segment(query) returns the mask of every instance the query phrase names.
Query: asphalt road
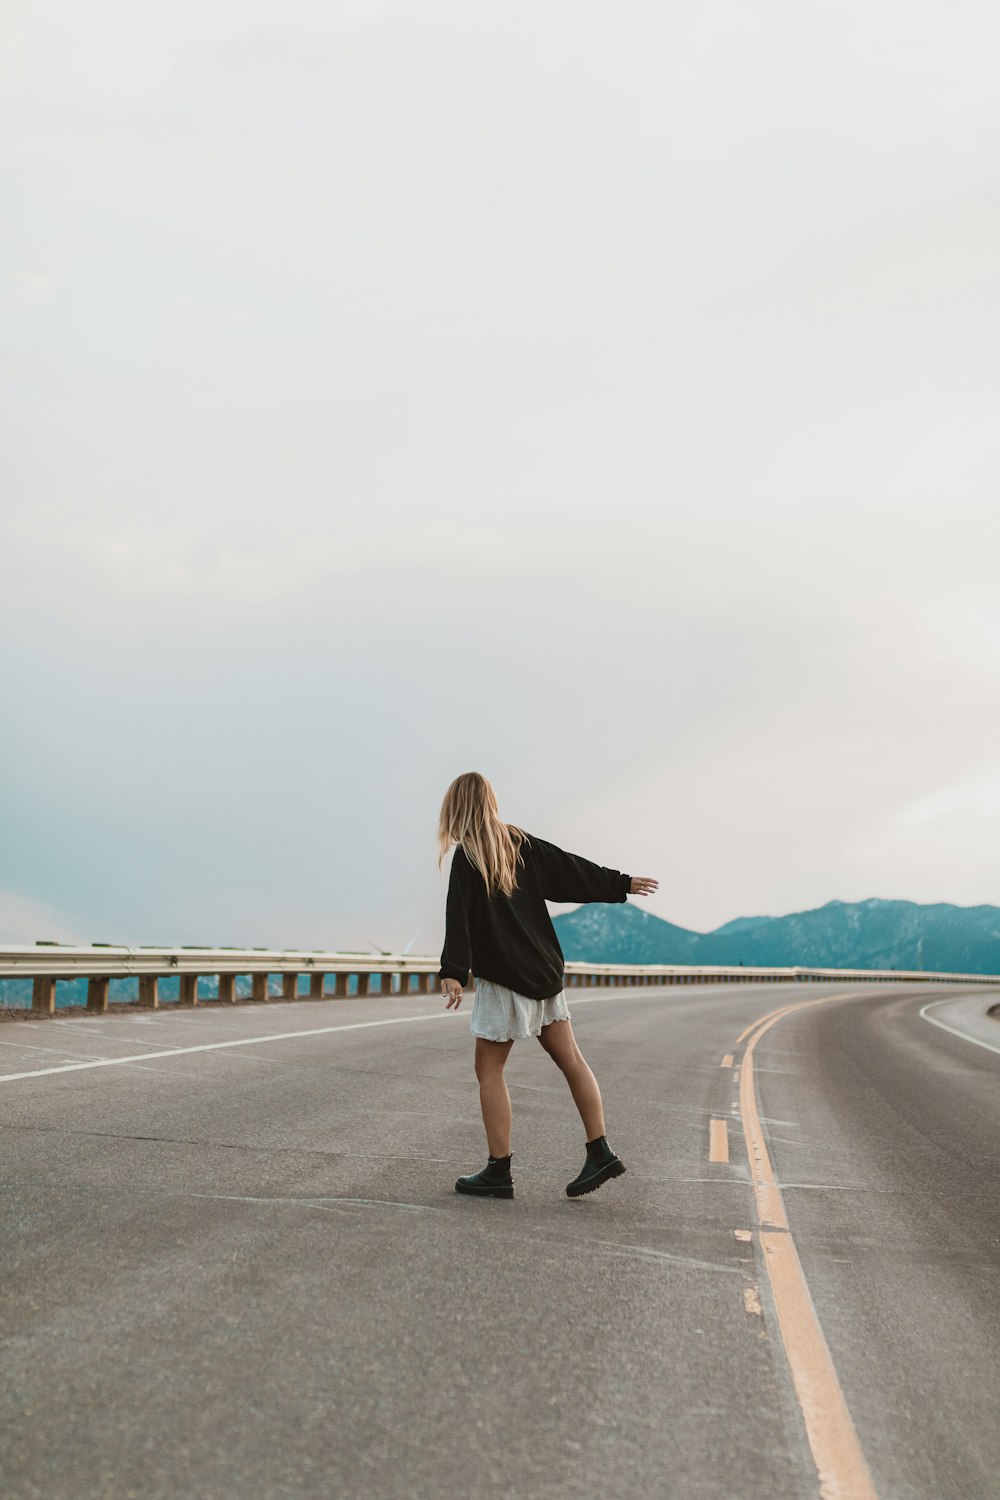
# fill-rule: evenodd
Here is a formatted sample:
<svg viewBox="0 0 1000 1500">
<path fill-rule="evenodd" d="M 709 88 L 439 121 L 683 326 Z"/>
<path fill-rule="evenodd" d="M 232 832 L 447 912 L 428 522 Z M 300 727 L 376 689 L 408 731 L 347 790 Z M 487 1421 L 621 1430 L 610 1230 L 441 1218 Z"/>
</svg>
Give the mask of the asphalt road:
<svg viewBox="0 0 1000 1500">
<path fill-rule="evenodd" d="M 609 1140 L 628 1165 L 625 1176 L 576 1201 L 563 1191 L 583 1163 L 583 1134 L 563 1079 L 534 1040 L 515 1043 L 506 1071 L 514 1107 L 514 1202 L 457 1196 L 452 1182 L 485 1162 L 466 1001 L 456 1014 L 435 997 L 407 996 L 20 1022 L 0 1027 L 0 1313 L 0 1488 L 5 1500 L 229 1500 L 651 1497 L 696 1500 L 837 1500 L 995 1500 L 1000 1492 L 1000 1023 L 984 1015 L 1000 995 L 945 987 L 775 985 L 568 992 L 575 1032 L 604 1092 Z M 788 1005 L 797 1008 L 740 1040 L 750 1024 Z M 755 1110 L 764 1144 L 748 1155 Z M 41 1072 L 121 1057 L 113 1065 Z"/>
</svg>

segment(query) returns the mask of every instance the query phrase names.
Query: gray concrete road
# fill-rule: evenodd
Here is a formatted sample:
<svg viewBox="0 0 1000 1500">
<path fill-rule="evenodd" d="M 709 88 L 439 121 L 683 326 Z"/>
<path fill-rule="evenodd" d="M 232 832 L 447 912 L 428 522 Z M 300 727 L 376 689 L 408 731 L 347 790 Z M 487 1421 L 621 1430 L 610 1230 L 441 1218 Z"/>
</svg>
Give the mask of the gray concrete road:
<svg viewBox="0 0 1000 1500">
<path fill-rule="evenodd" d="M 456 1015 L 435 998 L 408 996 L 21 1022 L 0 1026 L 2 1353 L 0 1360 L 0 1488 L 5 1500 L 228 1500 L 653 1497 L 681 1500 L 803 1500 L 824 1494 L 848 1500 L 994 1500 L 1000 1493 L 1000 1023 L 984 1016 L 998 995 L 928 986 L 776 986 L 568 991 L 575 1032 L 604 1090 L 609 1138 L 629 1167 L 625 1176 L 576 1201 L 563 1191 L 583 1162 L 583 1135 L 564 1082 L 535 1041 L 516 1042 L 507 1067 L 514 1112 L 513 1203 L 457 1196 L 453 1179 L 485 1162 L 466 1001 Z M 786 1006 L 796 1007 L 762 1031 L 744 1029 Z"/>
</svg>

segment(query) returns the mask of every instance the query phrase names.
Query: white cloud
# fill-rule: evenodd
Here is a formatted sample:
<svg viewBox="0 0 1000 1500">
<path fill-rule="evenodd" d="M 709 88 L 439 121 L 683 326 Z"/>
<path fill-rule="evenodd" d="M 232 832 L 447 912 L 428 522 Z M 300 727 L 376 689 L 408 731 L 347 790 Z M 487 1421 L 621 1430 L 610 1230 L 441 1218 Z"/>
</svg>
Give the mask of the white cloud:
<svg viewBox="0 0 1000 1500">
<path fill-rule="evenodd" d="M 1000 833 L 1000 767 L 993 766 L 983 775 L 947 786 L 904 807 L 899 814 L 900 825 L 908 829 L 932 829 L 949 837 L 970 838 L 973 844 L 979 844 L 985 837 L 995 841 Z"/>
<path fill-rule="evenodd" d="M 0 943 L 15 945 L 31 946 L 38 940 L 69 942 L 84 942 L 78 922 L 45 902 L 12 890 L 0 890 Z"/>
<path fill-rule="evenodd" d="M 998 283 L 996 11 L 984 5 L 873 3 L 504 6 L 487 12 L 441 1 L 102 4 L 15 5 L 4 84 L 9 248 L 1 269 L 11 317 L 2 363 L 6 468 L 0 625 L 15 647 L 5 676 L 4 883 L 38 891 L 124 937 L 273 938 L 338 932 L 428 929 L 440 893 L 419 872 L 436 798 L 463 764 L 494 768 L 508 812 L 577 847 L 661 873 L 660 914 L 697 925 L 838 896 L 990 891 L 997 835 L 988 791 L 968 792 L 999 732 L 995 401 Z"/>
<path fill-rule="evenodd" d="M 6 279 L 5 303 L 13 309 L 27 309 L 46 302 L 56 294 L 62 284 L 62 277 L 46 272 L 35 270 L 22 270 L 8 273 Z"/>
</svg>

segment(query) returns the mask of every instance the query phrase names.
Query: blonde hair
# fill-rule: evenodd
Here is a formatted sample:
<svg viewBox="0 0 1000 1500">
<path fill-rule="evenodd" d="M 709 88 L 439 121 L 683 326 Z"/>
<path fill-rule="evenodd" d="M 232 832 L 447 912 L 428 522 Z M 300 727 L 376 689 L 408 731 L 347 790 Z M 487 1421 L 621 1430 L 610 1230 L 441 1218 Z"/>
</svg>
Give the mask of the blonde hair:
<svg viewBox="0 0 1000 1500">
<path fill-rule="evenodd" d="M 447 790 L 442 803 L 437 830 L 438 863 L 439 871 L 451 845 L 458 842 L 470 861 L 483 876 L 489 896 L 500 891 L 509 898 L 517 886 L 516 867 L 522 843 L 528 838 L 523 829 L 500 821 L 496 796 L 490 782 L 478 772 L 467 772 L 456 777 Z"/>
</svg>

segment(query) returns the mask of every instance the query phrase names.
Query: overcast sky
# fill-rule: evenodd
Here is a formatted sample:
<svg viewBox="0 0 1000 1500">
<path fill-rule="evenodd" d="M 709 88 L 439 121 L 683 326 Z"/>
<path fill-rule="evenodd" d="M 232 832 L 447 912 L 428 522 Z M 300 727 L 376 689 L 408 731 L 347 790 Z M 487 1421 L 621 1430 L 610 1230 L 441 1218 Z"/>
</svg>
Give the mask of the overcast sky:
<svg viewBox="0 0 1000 1500">
<path fill-rule="evenodd" d="M 603 5 L 246 0 L 10 0 L 4 20 L 2 682 L 0 938 L 441 950 L 445 883 L 432 844 L 442 793 L 455 774 L 477 768 L 494 782 L 503 817 L 599 862 L 661 881 L 646 909 L 691 928 L 869 896 L 1000 904 L 1000 311 L 1000 21 L 991 3 L 864 0 Z"/>
</svg>

